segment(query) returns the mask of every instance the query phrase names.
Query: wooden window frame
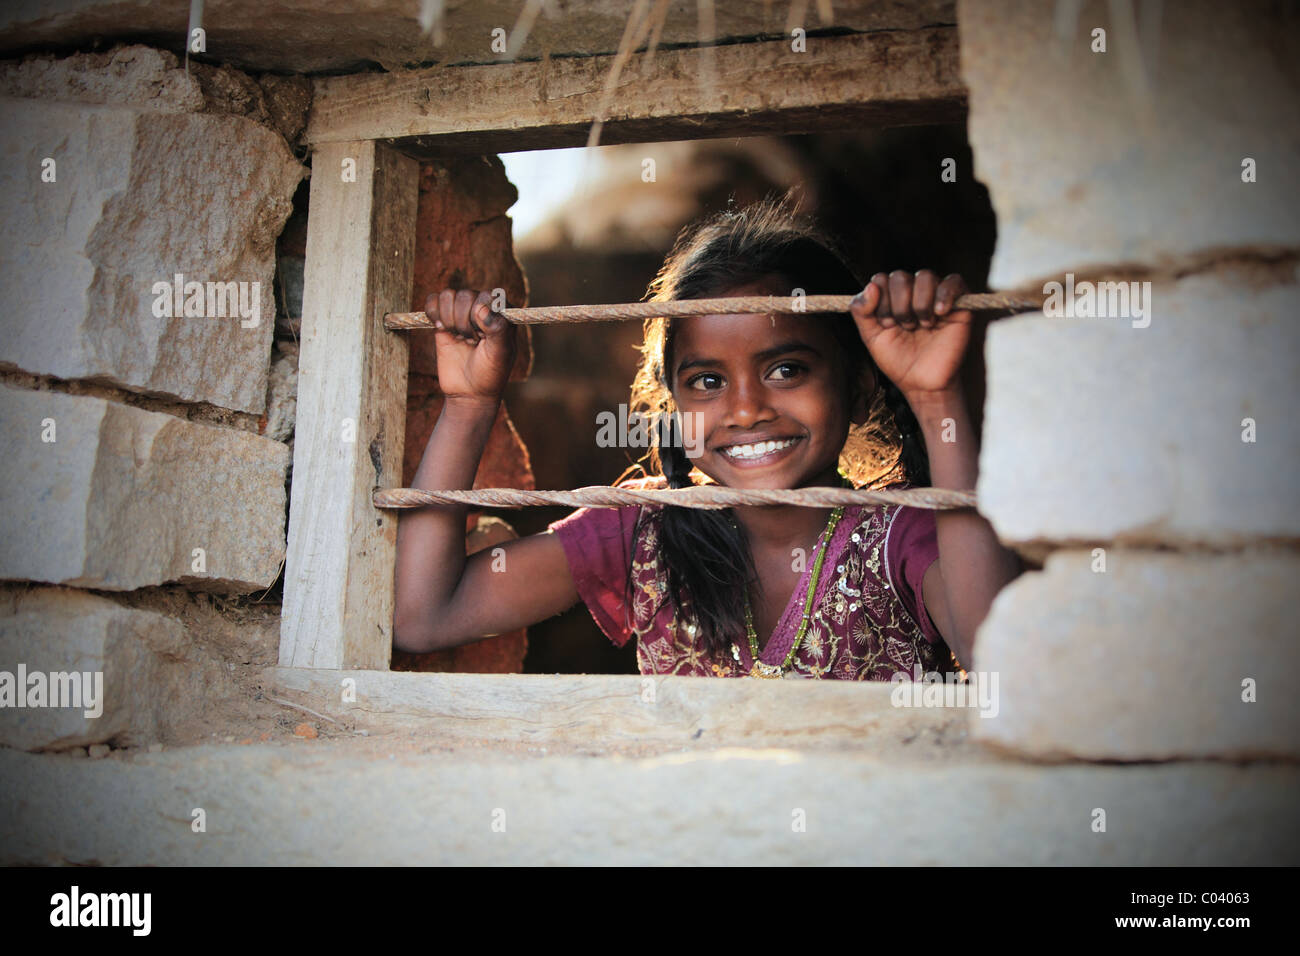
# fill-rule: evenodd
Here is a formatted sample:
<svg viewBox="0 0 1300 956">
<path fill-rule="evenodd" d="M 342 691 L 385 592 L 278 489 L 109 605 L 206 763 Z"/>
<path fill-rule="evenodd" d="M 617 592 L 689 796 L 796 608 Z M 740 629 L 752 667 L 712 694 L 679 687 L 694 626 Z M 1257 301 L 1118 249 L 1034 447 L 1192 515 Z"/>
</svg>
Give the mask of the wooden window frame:
<svg viewBox="0 0 1300 956">
<path fill-rule="evenodd" d="M 384 331 L 383 314 L 407 309 L 411 298 L 420 158 L 452 154 L 520 151 L 585 145 L 594 117 L 602 116 L 601 143 L 612 144 L 958 122 L 965 118 L 965 91 L 958 74 L 956 27 L 808 38 L 808 52 L 793 53 L 787 40 L 657 52 L 647 76 L 635 54 L 609 101 L 601 94 L 614 57 L 583 57 L 318 79 L 305 139 L 313 149 L 295 439 L 278 681 L 296 689 L 320 688 L 321 672 L 387 672 L 391 655 L 397 512 L 375 509 L 372 492 L 401 484 L 408 361 L 407 333 Z M 483 675 L 420 674 L 442 686 L 481 687 Z"/>
</svg>

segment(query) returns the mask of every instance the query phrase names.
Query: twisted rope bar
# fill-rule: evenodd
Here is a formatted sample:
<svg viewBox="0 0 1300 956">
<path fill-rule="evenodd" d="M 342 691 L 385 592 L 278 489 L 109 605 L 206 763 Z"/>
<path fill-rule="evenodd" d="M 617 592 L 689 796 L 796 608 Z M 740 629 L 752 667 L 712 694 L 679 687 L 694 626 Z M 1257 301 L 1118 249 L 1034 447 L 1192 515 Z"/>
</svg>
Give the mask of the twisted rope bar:
<svg viewBox="0 0 1300 956">
<path fill-rule="evenodd" d="M 379 509 L 407 509 L 447 503 L 475 505 L 481 507 L 523 507 L 553 505 L 608 508 L 636 504 L 660 504 L 714 510 L 741 505 L 791 505 L 809 507 L 868 504 L 894 504 L 934 510 L 949 510 L 976 506 L 975 492 L 934 488 L 875 490 L 823 487 L 799 489 L 738 489 L 714 485 L 703 485 L 681 489 L 636 489 L 607 486 L 590 486 L 568 491 L 536 491 L 495 488 L 491 489 L 430 491 L 409 488 L 383 489 L 374 492 L 372 502 Z"/>
<path fill-rule="evenodd" d="M 509 322 L 525 325 L 642 319 L 666 316 L 679 317 L 700 315 L 828 313 L 849 312 L 852 295 L 811 295 L 802 298 L 770 296 L 758 296 L 595 305 L 576 305 L 527 308 L 507 308 L 501 311 Z M 954 308 L 982 311 L 995 310 L 1041 311 L 1044 298 L 1012 293 L 973 293 L 957 297 Z M 391 330 L 432 328 L 431 321 L 425 312 L 387 313 L 384 322 L 385 328 Z"/>
<path fill-rule="evenodd" d="M 714 510 L 747 505 L 788 505 L 815 507 L 862 504 L 893 504 L 938 510 L 976 507 L 975 492 L 933 488 L 873 491 L 842 488 L 747 490 L 708 485 L 681 489 L 635 489 L 606 486 L 590 486 L 569 491 L 532 491 L 516 489 L 428 490 L 404 488 L 375 490 L 372 501 L 379 509 L 410 509 L 442 504 L 463 504 L 484 507 L 523 507 L 557 505 L 576 507 L 618 507 L 635 504 L 659 504 Z M 848 312 L 853 295 L 815 295 L 803 297 L 758 296 L 599 305 L 577 305 L 501 310 L 506 319 L 517 324 L 549 324 L 567 322 L 609 321 L 692 315 Z M 964 294 L 955 301 L 954 308 L 976 310 L 1041 309 L 1043 300 L 1009 293 Z M 384 323 L 389 330 L 432 328 L 430 319 L 425 312 L 387 313 Z"/>
</svg>

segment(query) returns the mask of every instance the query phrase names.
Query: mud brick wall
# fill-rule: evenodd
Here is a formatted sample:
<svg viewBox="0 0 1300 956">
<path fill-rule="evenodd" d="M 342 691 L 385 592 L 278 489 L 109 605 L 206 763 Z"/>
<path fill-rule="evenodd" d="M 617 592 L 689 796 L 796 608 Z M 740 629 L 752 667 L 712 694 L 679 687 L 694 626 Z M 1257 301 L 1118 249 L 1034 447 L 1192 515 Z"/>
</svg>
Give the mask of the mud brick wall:
<svg viewBox="0 0 1300 956">
<path fill-rule="evenodd" d="M 527 306 L 527 283 L 512 247 L 511 222 L 505 211 L 517 200 L 517 189 L 507 180 L 503 164 L 495 155 L 452 159 L 424 165 L 421 170 L 412 309 L 423 310 L 426 295 L 447 288 L 485 290 L 504 289 L 510 307 Z M 410 486 L 443 405 L 437 382 L 436 350 L 432 333 L 410 333 L 407 416 L 402 485 Z M 391 665 L 396 670 L 479 672 L 520 672 L 528 645 L 524 629 L 426 656 L 394 651 Z M 503 402 L 475 478 L 474 487 L 536 488 L 529 457 Z M 517 535 L 508 522 L 471 513 L 467 520 L 467 550 L 471 553 Z M 525 326 L 521 331 L 519 355 L 510 381 L 523 381 L 531 369 L 531 334 Z"/>
<path fill-rule="evenodd" d="M 199 715 L 207 704 L 232 696 L 235 666 L 273 663 L 279 609 L 247 607 L 233 619 L 222 606 L 269 590 L 276 581 L 285 555 L 286 478 L 291 458 L 285 393 L 269 376 L 276 315 L 275 246 L 306 170 L 293 151 L 310 98 L 304 78 L 253 77 L 228 68 L 192 64 L 187 72 L 170 53 L 135 46 L 62 58 L 41 56 L 0 64 L 0 134 L 3 156 L 0 215 L 10 239 L 0 247 L 0 483 L 5 489 L 0 538 L 0 670 L 103 671 L 104 715 L 94 720 L 57 708 L 0 710 L 0 743 L 28 749 L 64 749 L 90 743 L 141 744 L 166 738 L 168 727 Z M 208 283 L 220 283 L 228 303 L 208 294 Z"/>
<path fill-rule="evenodd" d="M 1166 6 L 1157 32 L 1139 18 L 1110 19 L 1129 5 L 1083 4 L 1074 23 L 1060 23 L 1049 3 L 975 0 L 958 4 L 962 75 L 968 86 L 975 175 L 987 185 L 998 217 L 998 239 L 989 281 L 993 287 L 1047 290 L 1048 281 L 1149 281 L 1145 317 L 1031 315 L 993 323 L 987 341 L 988 390 L 978 492 L 982 510 L 1005 542 L 1047 562 L 1000 594 L 977 639 L 974 669 L 1000 673 L 1001 716 L 972 722 L 974 737 L 1027 756 L 1125 760 L 1300 754 L 1300 700 L 1288 684 L 1300 657 L 1289 584 L 1300 578 L 1299 419 L 1295 413 L 1300 379 L 1300 212 L 1293 180 L 1300 156 L 1300 32 L 1295 9 L 1264 3 L 1235 5 L 1231 14 L 1206 1 Z"/>
</svg>

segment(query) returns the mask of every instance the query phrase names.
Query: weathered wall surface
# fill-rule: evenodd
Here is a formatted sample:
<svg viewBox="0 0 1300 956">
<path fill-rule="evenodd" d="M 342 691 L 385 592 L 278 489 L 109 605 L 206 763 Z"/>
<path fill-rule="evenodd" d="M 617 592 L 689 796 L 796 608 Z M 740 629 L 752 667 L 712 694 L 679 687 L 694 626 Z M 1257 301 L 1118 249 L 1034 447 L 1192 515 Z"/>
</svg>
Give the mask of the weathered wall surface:
<svg viewBox="0 0 1300 956">
<path fill-rule="evenodd" d="M 449 288 L 489 291 L 503 289 L 510 307 L 527 306 L 527 282 L 512 249 L 511 221 L 505 213 L 518 197 L 499 159 L 494 156 L 449 160 L 427 164 L 421 168 L 412 309 L 422 310 L 427 294 Z M 409 366 L 403 485 L 410 486 L 443 405 L 437 382 L 436 350 L 432 333 L 409 334 Z M 391 666 L 400 670 L 482 672 L 520 672 L 527 647 L 526 631 L 520 630 L 453 649 L 420 656 L 395 650 Z M 535 487 L 528 451 L 519 437 L 503 400 L 476 475 L 473 487 L 506 487 L 531 489 Z M 478 517 L 471 513 L 467 524 L 469 553 L 517 536 L 511 525 L 500 519 Z M 519 350 L 511 381 L 524 380 L 530 371 L 532 354 L 530 329 L 519 330 Z"/>
<path fill-rule="evenodd" d="M 1106 3 L 1083 3 L 1074 21 L 1057 24 L 1051 3 L 961 3 L 959 32 L 963 76 L 970 89 L 970 130 L 978 177 L 989 186 L 998 218 L 998 242 L 989 281 L 997 289 L 1037 283 L 1061 273 L 1140 268 L 1178 269 L 1235 249 L 1295 250 L 1300 244 L 1300 221 L 1290 174 L 1300 151 L 1300 73 L 1300 14 L 1293 5 L 1255 2 L 1223 6 L 1198 0 L 1159 12 L 1158 4 L 1124 4 L 1133 16 L 1113 20 Z M 1242 182 L 1242 163 L 1247 157 L 1256 161 L 1257 180 Z M 1106 52 L 1093 52 L 1095 28 L 1105 30 Z"/>
<path fill-rule="evenodd" d="M 0 668 L 13 673 L 20 662 L 28 672 L 102 674 L 102 685 L 92 692 L 88 681 L 82 691 L 84 704 L 94 697 L 93 706 L 0 709 L 0 730 L 5 746 L 27 749 L 65 749 L 111 741 L 120 746 L 140 747 L 162 739 L 173 725 L 202 713 L 205 700 L 237 693 L 226 663 L 205 652 L 187 633 L 182 621 L 152 611 L 126 607 L 84 591 L 60 588 L 42 588 L 26 593 L 10 592 L 0 597 Z"/>
<path fill-rule="evenodd" d="M 1001 673 L 1002 714 L 971 724 L 976 738 L 1033 757 L 1108 759 L 1300 756 L 1300 712 L 1286 678 L 1300 665 L 1300 634 L 1286 583 L 1300 577 L 1300 487 L 1293 473 L 1300 456 L 1300 327 L 1294 320 L 1300 300 L 1300 208 L 1290 171 L 1300 162 L 1300 97 L 1295 10 L 1271 4 L 1181 4 L 1155 22 L 1151 6 L 1083 4 L 1074 22 L 1056 22 L 1051 5 L 1006 1 L 959 4 L 962 71 L 970 90 L 970 132 L 977 174 L 988 187 L 1000 226 L 990 282 L 994 287 L 1061 285 L 1060 308 L 992 324 L 987 341 L 988 393 L 978 492 L 982 509 L 1005 543 L 1048 560 L 1044 571 L 1023 576 L 999 596 L 976 641 L 975 669 Z M 1072 684 L 1063 698 L 1052 677 Z M 1110 15 L 1137 9 L 1135 21 Z"/>
<path fill-rule="evenodd" d="M 275 239 L 290 212 L 293 193 L 304 172 L 279 134 L 247 116 L 183 111 L 205 101 L 198 79 L 174 67 L 161 69 L 157 52 L 126 49 L 95 70 L 80 57 L 65 65 L 42 60 L 9 68 L 4 87 L 11 97 L 34 93 L 40 99 L 0 99 L 0 128 L 8 161 L 0 177 L 0 218 L 26 239 L 0 250 L 0 304 L 8 333 L 0 347 L 0 362 L 24 371 L 70 379 L 91 379 L 165 398 L 201 401 L 256 415 L 264 410 L 275 303 L 273 288 Z"/>
<path fill-rule="evenodd" d="M 360 14 L 355 0 L 226 0 L 206 6 L 204 14 L 208 56 L 243 69 L 334 73 L 363 72 L 379 66 L 388 71 L 434 62 L 445 64 L 493 62 L 502 55 L 493 49 L 494 29 L 508 35 L 520 20 L 521 6 L 514 0 L 450 0 L 440 5 L 445 16 L 426 33 L 420 20 L 420 4 L 411 0 L 367 0 Z M 11 54 L 53 43 L 83 45 L 102 39 L 139 40 L 180 52 L 188 25 L 189 4 L 183 0 L 64 0 L 55 12 L 38 2 L 10 5 L 0 12 L 0 53 Z M 631 5 L 603 0 L 570 0 L 545 4 L 518 53 L 523 58 L 611 53 L 618 49 Z M 911 29 L 954 22 L 954 0 L 838 0 L 833 5 L 833 26 L 859 31 Z M 817 14 L 821 4 L 806 5 L 800 22 L 789 21 L 790 5 L 781 3 L 718 3 L 714 5 L 714 36 L 721 41 L 787 33 L 798 24 L 810 30 L 829 25 Z M 666 6 L 659 41 L 665 47 L 696 43 L 702 29 L 696 0 L 672 0 Z"/>
<path fill-rule="evenodd" d="M 180 582 L 203 589 L 239 592 L 267 587 L 275 579 L 283 553 L 284 474 L 290 457 L 285 445 L 247 432 L 198 423 L 90 397 L 0 386 L 0 438 L 9 452 L 0 461 L 0 482 L 6 489 L 6 532 L 0 542 L 0 577 L 118 590 Z"/>
<path fill-rule="evenodd" d="M 286 483 L 292 430 L 291 367 L 269 376 L 276 316 L 275 245 L 306 171 L 292 152 L 305 118 L 310 87 L 300 78 L 255 79 L 225 67 L 182 68 L 172 54 L 142 47 L 0 64 L 0 148 L 8 159 L 0 173 L 0 217 L 15 240 L 0 246 L 0 433 L 5 449 L 0 471 L 5 496 L 0 538 L 0 670 L 102 672 L 105 714 L 95 719 L 67 707 L 0 709 L 0 744 L 31 749 L 64 749 L 105 742 L 140 745 L 167 738 L 172 729 L 234 694 L 230 666 L 267 663 L 274 636 L 257 610 L 243 617 L 243 634 L 224 619 L 219 598 L 266 591 L 276 582 L 285 554 Z"/>
<path fill-rule="evenodd" d="M 1002 535 L 1016 542 L 1118 542 L 1162 546 L 1239 547 L 1261 539 L 1300 539 L 1300 484 L 1290 474 L 1300 456 L 1300 420 L 1293 412 L 1300 372 L 1300 340 L 1294 318 L 1300 310 L 1300 285 L 1244 277 L 1226 270 L 1151 285 L 1149 327 L 1134 327 L 1132 318 L 1019 317 L 997 323 L 987 349 L 994 375 L 988 403 L 987 455 L 981 477 L 981 502 Z M 1256 421 L 1256 442 L 1243 442 L 1244 418 Z"/>
<path fill-rule="evenodd" d="M 12 864 L 189 865 L 653 865 L 672 866 L 852 864 L 922 866 L 1294 866 L 1300 847 L 1293 819 L 1297 770 L 1286 766 L 1248 768 L 1187 763 L 1130 767 L 1087 765 L 1040 767 L 1011 762 L 883 761 L 873 752 L 812 752 L 795 748 L 727 748 L 649 757 L 503 753 L 479 748 L 415 753 L 377 740 L 325 758 L 271 746 L 212 747 L 94 762 L 0 751 L 0 775 L 27 781 L 23 794 L 0 790 L 0 861 Z M 1088 823 L 1094 806 L 1114 807 L 1106 832 L 1096 832 Z M 86 792 L 116 825 L 104 826 L 84 809 Z M 190 826 L 194 807 L 206 808 L 206 833 L 194 834 Z M 796 808 L 806 820 L 806 832 L 791 833 Z"/>
</svg>

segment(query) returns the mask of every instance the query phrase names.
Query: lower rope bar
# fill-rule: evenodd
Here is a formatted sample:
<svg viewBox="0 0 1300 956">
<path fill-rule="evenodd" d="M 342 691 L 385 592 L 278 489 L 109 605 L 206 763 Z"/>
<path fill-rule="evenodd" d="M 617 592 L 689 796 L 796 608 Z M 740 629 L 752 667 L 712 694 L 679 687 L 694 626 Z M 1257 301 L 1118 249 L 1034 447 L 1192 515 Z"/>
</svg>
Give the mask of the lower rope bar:
<svg viewBox="0 0 1300 956">
<path fill-rule="evenodd" d="M 931 510 L 947 510 L 976 507 L 976 492 L 935 488 L 872 490 L 826 487 L 787 490 L 765 489 L 736 489 L 713 484 L 680 489 L 635 489 L 606 486 L 591 486 L 568 491 L 535 491 L 511 489 L 444 490 L 434 491 L 406 488 L 376 490 L 372 499 L 375 507 L 382 509 L 409 509 L 441 504 L 463 504 L 481 507 L 504 508 L 556 505 L 575 507 L 613 507 L 654 504 L 716 510 L 743 505 L 790 505 L 812 507 L 871 504 L 904 505 Z"/>
<path fill-rule="evenodd" d="M 596 305 L 577 305 L 502 309 L 501 313 L 512 323 L 523 325 L 623 320 L 704 315 L 828 313 L 848 313 L 853 295 L 811 295 L 802 297 L 759 296 Z M 953 308 L 980 311 L 999 310 L 1038 311 L 1043 307 L 1044 297 L 1010 293 L 972 293 L 957 297 Z M 384 319 L 385 328 L 389 330 L 431 328 L 432 324 L 425 312 L 388 313 Z"/>
</svg>

